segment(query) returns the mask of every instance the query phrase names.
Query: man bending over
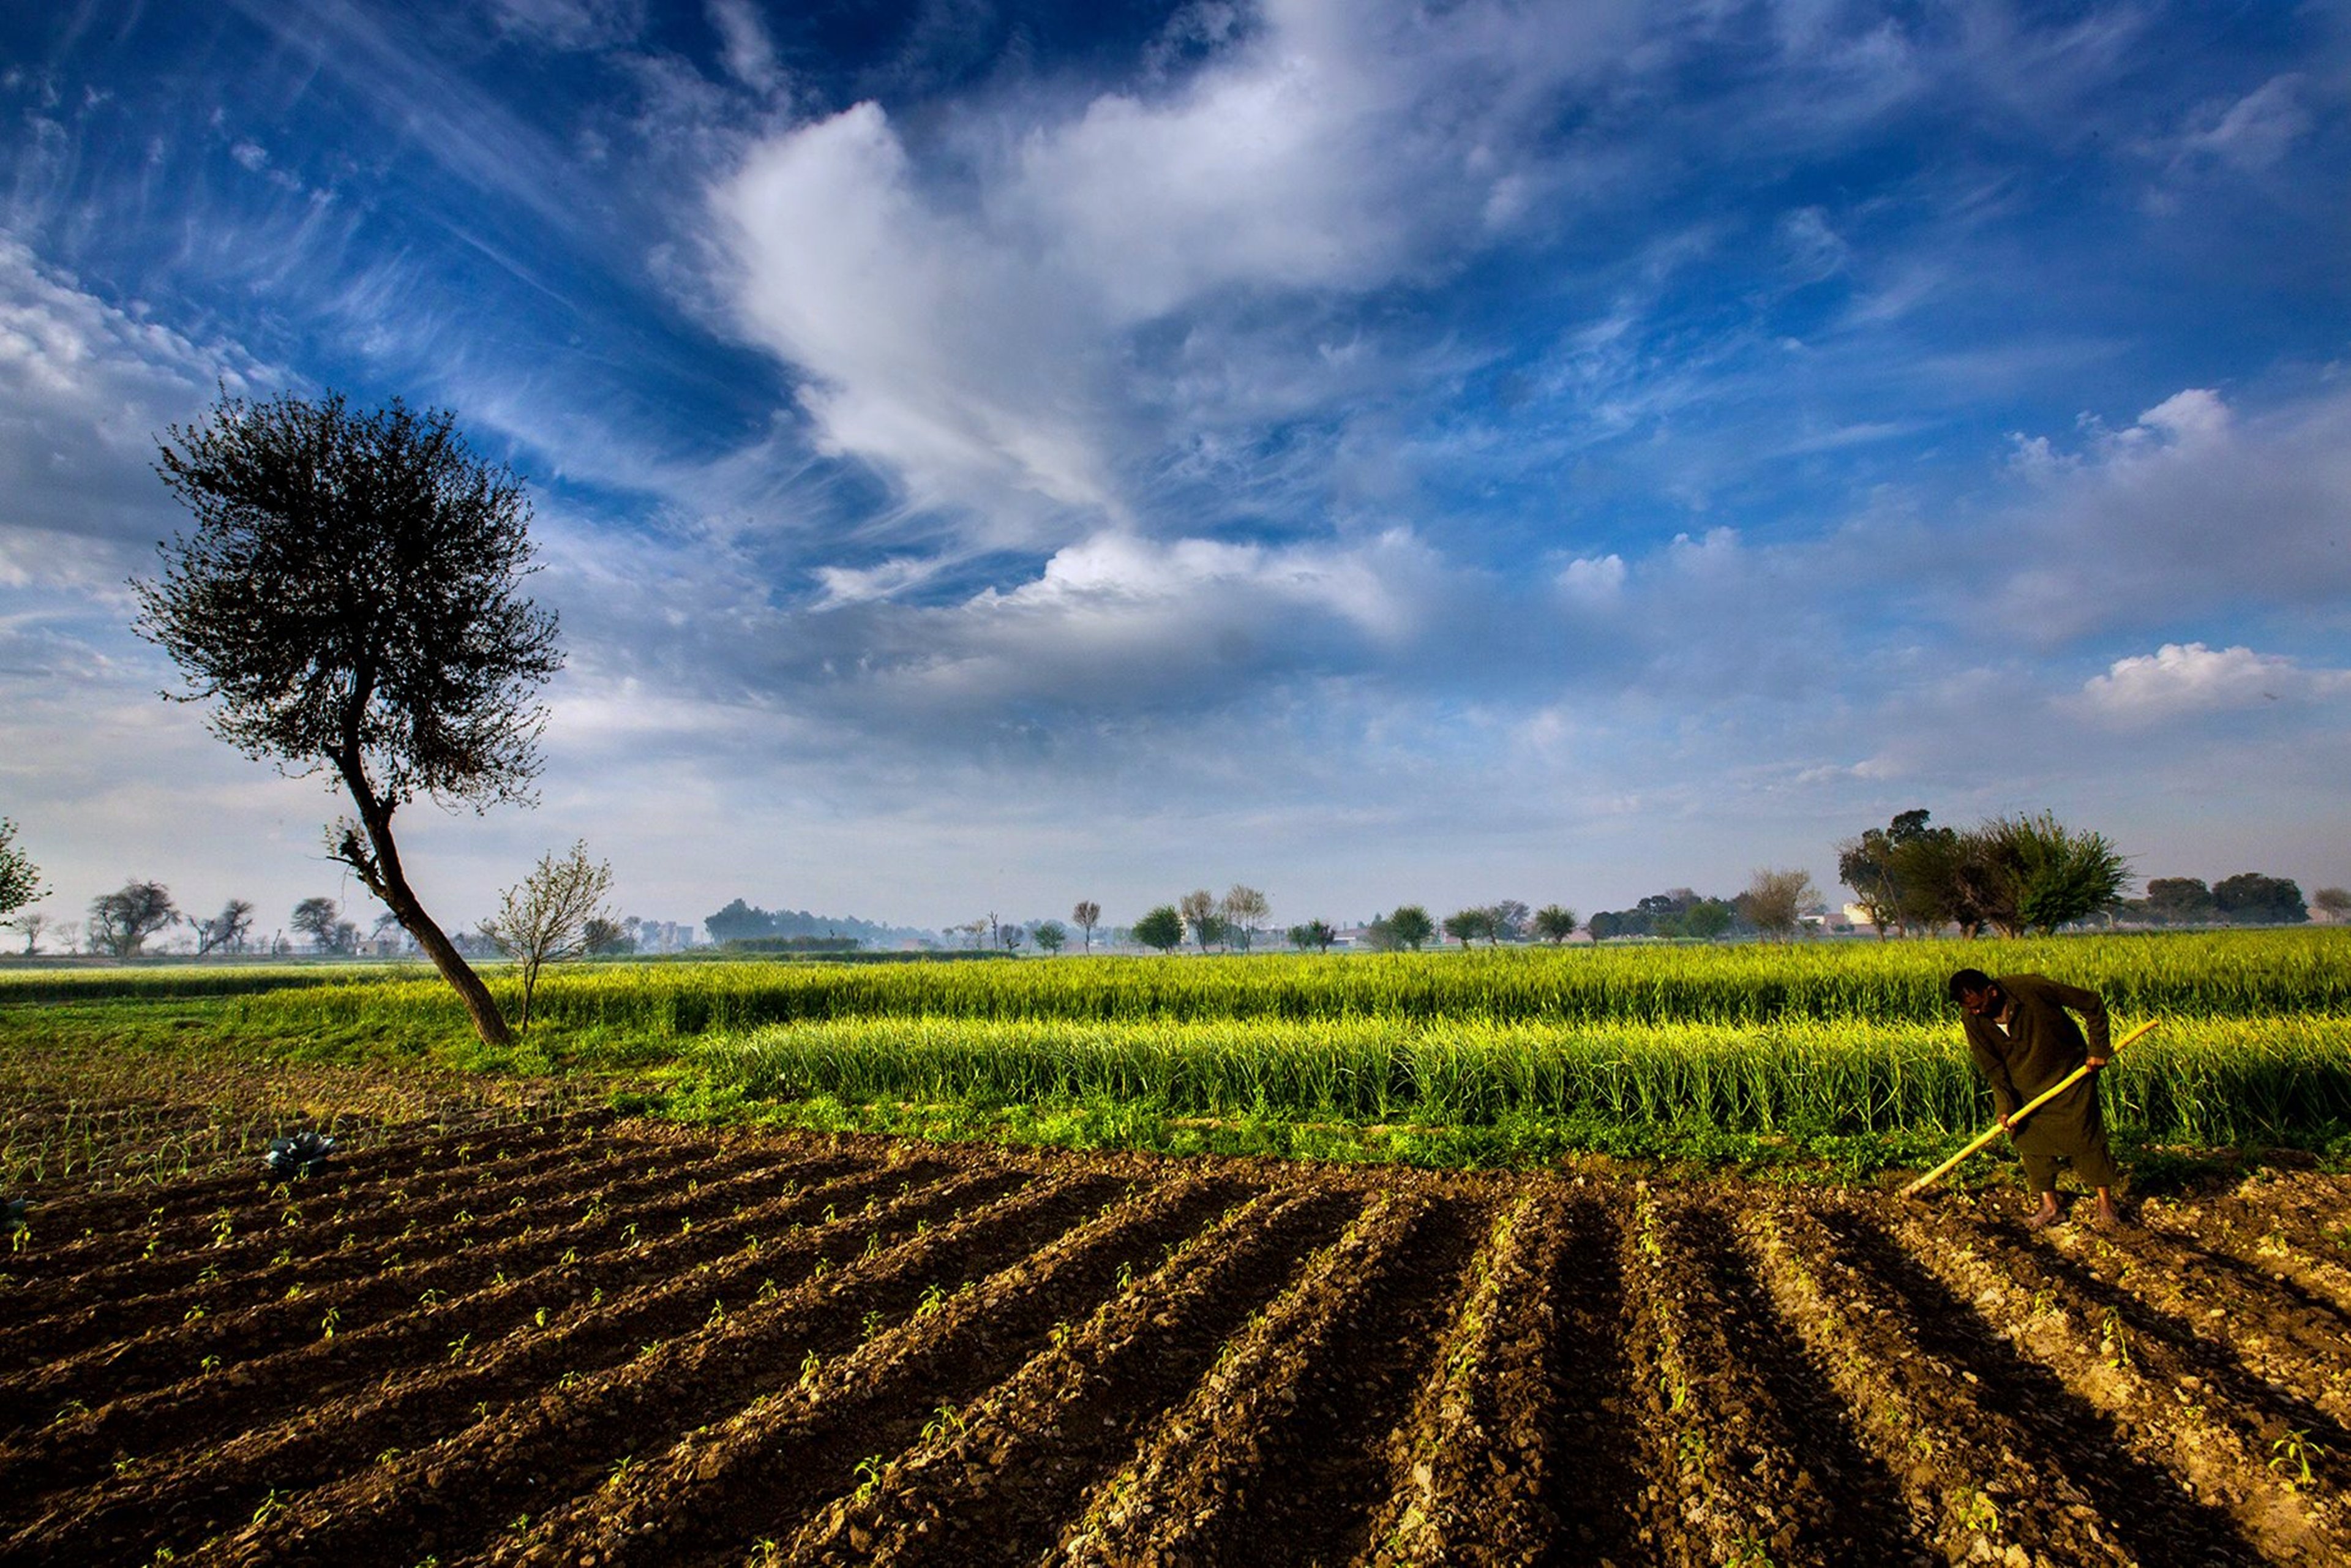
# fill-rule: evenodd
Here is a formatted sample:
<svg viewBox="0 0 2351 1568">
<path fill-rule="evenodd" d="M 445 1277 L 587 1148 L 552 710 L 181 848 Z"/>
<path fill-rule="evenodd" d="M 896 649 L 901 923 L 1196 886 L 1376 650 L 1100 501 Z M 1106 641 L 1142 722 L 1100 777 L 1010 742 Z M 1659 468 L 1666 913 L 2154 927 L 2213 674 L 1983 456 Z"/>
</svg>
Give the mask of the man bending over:
<svg viewBox="0 0 2351 1568">
<path fill-rule="evenodd" d="M 1991 1086 L 2001 1125 L 2010 1131 L 2040 1206 L 2026 1224 L 2036 1230 L 2060 1219 L 2056 1186 L 2060 1166 L 2069 1166 L 2077 1180 L 2095 1189 L 2098 1222 L 2112 1227 L 2123 1223 L 2111 1195 L 2120 1177 L 2106 1140 L 2095 1071 L 2017 1125 L 2010 1120 L 2020 1106 L 2054 1085 L 2081 1065 L 2101 1069 L 2108 1061 L 2110 1042 L 2106 1009 L 2097 995 L 2030 973 L 1994 978 L 1970 967 L 1951 975 L 1949 994 L 1962 1008 L 1970 1056 Z M 2088 1030 L 2087 1040 L 2067 1010 L 2080 1014 Z"/>
</svg>

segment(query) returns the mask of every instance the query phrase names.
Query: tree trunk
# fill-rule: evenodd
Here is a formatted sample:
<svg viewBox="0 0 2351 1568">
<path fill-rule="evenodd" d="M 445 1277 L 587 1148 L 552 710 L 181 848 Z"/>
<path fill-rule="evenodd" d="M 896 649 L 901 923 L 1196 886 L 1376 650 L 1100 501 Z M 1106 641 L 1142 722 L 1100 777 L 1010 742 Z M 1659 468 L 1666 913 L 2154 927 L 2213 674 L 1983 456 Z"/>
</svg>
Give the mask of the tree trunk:
<svg viewBox="0 0 2351 1568">
<path fill-rule="evenodd" d="M 486 985 L 424 909 L 405 879 L 391 829 L 392 807 L 379 799 L 356 758 L 336 758 L 337 765 L 360 812 L 369 842 L 363 848 L 347 824 L 334 856 L 351 867 L 372 894 L 388 908 L 418 943 L 458 996 L 484 1043 L 497 1049 L 512 1045 L 514 1036 Z"/>
</svg>

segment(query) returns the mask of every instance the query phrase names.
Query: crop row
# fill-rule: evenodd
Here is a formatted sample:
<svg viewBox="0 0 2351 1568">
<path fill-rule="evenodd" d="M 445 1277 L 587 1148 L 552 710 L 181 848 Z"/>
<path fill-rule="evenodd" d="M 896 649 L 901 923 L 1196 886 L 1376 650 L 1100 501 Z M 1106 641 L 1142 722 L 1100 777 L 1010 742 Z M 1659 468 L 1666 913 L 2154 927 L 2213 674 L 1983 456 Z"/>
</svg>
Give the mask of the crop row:
<svg viewBox="0 0 2351 1568">
<path fill-rule="evenodd" d="M 1867 1018 L 1880 1023 L 1927 1023 L 1952 1017 L 1944 985 L 1953 968 L 1973 966 L 1995 972 L 2046 970 L 2098 991 L 2121 1013 L 2249 1018 L 2351 1010 L 2351 933 L 2318 930 L 2070 938 L 2002 943 L 1848 942 L 1771 946 L 1512 949 L 1423 954 L 1234 956 L 1218 959 L 1105 957 L 981 965 L 620 964 L 576 967 L 543 979 L 533 1016 L 552 1024 L 660 1038 L 782 1023 L 888 1016 L 1098 1022 L 1364 1019 L 1635 1024 L 1679 1022 L 1751 1026 L 1783 1020 Z M 463 1023 L 455 1000 L 437 982 L 416 980 L 317 985 L 246 998 L 234 1004 L 249 1019 L 280 1031 L 401 1021 L 434 1028 Z"/>
<path fill-rule="evenodd" d="M 1516 1116 L 1715 1129 L 1728 1132 L 1959 1133 L 1989 1124 L 1990 1096 L 1949 1026 L 1789 1019 L 1764 1026 L 1498 1023 L 1479 1018 L 1425 1024 L 1395 1017 L 1327 1020 L 1097 1023 L 923 1017 L 779 1025 L 703 1043 L 696 1052 L 714 1083 L 756 1099 L 998 1105 L 1112 1101 L 1176 1116 L 1273 1115 L 1351 1122 L 1488 1124 Z M 2294 1141 L 2351 1127 L 2351 1013 L 2267 1019 L 2177 1018 L 2119 1058 L 2100 1080 L 2111 1125 L 2163 1141 L 2228 1145 Z"/>
<path fill-rule="evenodd" d="M 2351 1194 L 2325 1177 L 2146 1206 L 2142 1233 L 2027 1232 L 1983 1204 L 1531 1177 L 1440 1177 L 744 1137 L 573 1129 L 571 1137 L 445 1170 L 446 1143 L 418 1138 L 296 1187 L 297 1225 L 277 1190 L 174 1213 L 225 1218 L 220 1275 L 193 1281 L 162 1255 L 102 1264 L 120 1292 L 146 1278 L 205 1315 L 148 1314 L 62 1357 L 0 1374 L 16 1416 L 0 1439 L 0 1562 L 281 1561 L 934 1563 L 1651 1561 L 1677 1564 L 1981 1561 L 2205 1564 L 2340 1561 L 2351 1543 L 2337 1472 L 2351 1447 L 2351 1283 L 2340 1240 Z M 96 1234 L 28 1248 L 14 1337 L 35 1340 L 80 1322 L 71 1290 Z M 274 1229 L 302 1239 L 284 1258 L 235 1239 Z M 108 1390 L 107 1366 L 135 1368 L 141 1387 Z"/>
</svg>

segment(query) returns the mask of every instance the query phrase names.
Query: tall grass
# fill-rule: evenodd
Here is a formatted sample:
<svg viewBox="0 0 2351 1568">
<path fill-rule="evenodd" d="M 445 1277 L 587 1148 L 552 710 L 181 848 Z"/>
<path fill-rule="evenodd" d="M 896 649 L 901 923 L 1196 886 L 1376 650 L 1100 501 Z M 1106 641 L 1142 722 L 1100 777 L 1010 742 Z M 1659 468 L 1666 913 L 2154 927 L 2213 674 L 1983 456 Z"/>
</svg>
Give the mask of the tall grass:
<svg viewBox="0 0 2351 1568">
<path fill-rule="evenodd" d="M 585 966 L 543 977 L 534 1016 L 554 1025 L 683 1037 L 778 1023 L 893 1017 L 1118 1022 L 1294 1021 L 1370 1018 L 1423 1022 L 1473 1017 L 1501 1022 L 1762 1024 L 1863 1017 L 1881 1024 L 1949 1022 L 1945 980 L 1954 967 L 2048 972 L 2100 993 L 2120 1016 L 2173 1013 L 2236 1019 L 2351 1010 L 2351 933 L 2325 930 L 1979 942 L 1825 943 L 1792 946 L 1621 947 L 1308 956 L 1071 958 L 966 966 L 735 963 Z M 244 1005 L 254 1018 L 297 1029 L 380 1022 L 462 1029 L 463 1009 L 439 982 L 354 980 L 254 997 Z"/>
<path fill-rule="evenodd" d="M 1267 1115 L 1341 1122 L 1480 1124 L 1527 1115 L 1761 1133 L 1972 1132 L 1990 1122 L 1990 1097 L 1949 1027 L 1799 1019 L 1754 1028 L 1713 1024 L 1566 1025 L 1464 1019 L 1427 1025 L 1394 1018 L 1298 1022 L 1224 1020 L 1142 1024 L 932 1018 L 778 1025 L 703 1043 L 695 1055 L 714 1081 L 757 1098 L 998 1105 L 1110 1100 L 1146 1103 L 1176 1116 Z M 2351 1127 L 2351 1015 L 2328 1014 L 2269 1022 L 2178 1018 L 2124 1054 L 2100 1080 L 2112 1124 L 2159 1141 L 2209 1144 L 2294 1141 L 2329 1126 Z"/>
<path fill-rule="evenodd" d="M 2203 1143 L 2304 1142 L 2351 1134 L 2351 930 L 2299 930 L 1987 942 L 1825 943 L 1783 947 L 1613 947 L 1379 956 L 1040 959 L 978 965 L 841 965 L 799 961 L 586 965 L 542 978 L 529 1051 L 483 1063 L 507 1071 L 675 1061 L 690 1075 L 759 1098 L 1010 1106 L 1129 1102 L 1185 1117 L 1276 1116 L 1348 1123 L 1481 1125 L 1527 1116 L 1764 1133 L 1949 1133 L 1984 1125 L 1990 1105 L 1966 1056 L 1944 983 L 1954 967 L 2044 972 L 2103 994 L 2120 1025 L 2159 1015 L 2166 1026 L 2101 1078 L 2115 1125 L 2160 1140 Z M 276 1040 L 464 1042 L 465 1015 L 438 979 L 302 967 L 277 988 L 222 1002 L 231 1022 Z M 170 971 L 123 973 L 130 994 L 185 995 Z M 496 968 L 490 983 L 511 997 L 513 981 Z"/>
</svg>

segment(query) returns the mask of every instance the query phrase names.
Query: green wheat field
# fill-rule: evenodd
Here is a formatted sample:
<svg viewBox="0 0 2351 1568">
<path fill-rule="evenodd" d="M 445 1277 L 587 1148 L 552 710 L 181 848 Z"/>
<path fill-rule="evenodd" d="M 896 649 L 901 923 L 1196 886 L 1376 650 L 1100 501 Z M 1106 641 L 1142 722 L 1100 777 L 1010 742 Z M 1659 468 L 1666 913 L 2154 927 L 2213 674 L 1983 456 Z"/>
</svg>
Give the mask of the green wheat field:
<svg viewBox="0 0 2351 1568">
<path fill-rule="evenodd" d="M 455 998 L 426 970 L 356 966 L 219 966 L 0 974 L 0 1050 L 118 1034 L 149 1051 L 178 1041 L 303 1061 L 417 1064 L 471 1073 L 589 1078 L 626 1105 L 689 1118 L 1102 1145 L 1472 1165 L 1530 1163 L 1576 1150 L 1746 1161 L 1800 1158 L 1864 1172 L 1922 1161 L 1989 1124 L 1990 1099 L 1968 1062 L 1944 980 L 1955 967 L 2051 974 L 2105 997 L 2116 1032 L 2153 1018 L 2160 1026 L 2101 1075 L 2110 1127 L 2137 1147 L 2304 1149 L 2335 1162 L 2351 1152 L 2351 931 L 2304 929 L 1965 943 L 1935 941 L 1580 947 L 1379 955 L 1041 958 L 968 964 L 830 963 L 795 960 L 601 962 L 552 971 L 541 981 L 530 1034 L 511 1051 L 488 1052 L 474 1041 Z"/>
</svg>

